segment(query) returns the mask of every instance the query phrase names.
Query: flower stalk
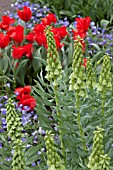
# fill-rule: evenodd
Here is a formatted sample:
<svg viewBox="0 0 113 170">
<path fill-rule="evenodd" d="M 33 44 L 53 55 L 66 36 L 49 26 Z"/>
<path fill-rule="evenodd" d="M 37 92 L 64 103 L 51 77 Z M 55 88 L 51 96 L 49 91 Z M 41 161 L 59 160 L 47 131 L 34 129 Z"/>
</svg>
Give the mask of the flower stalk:
<svg viewBox="0 0 113 170">
<path fill-rule="evenodd" d="M 8 102 L 6 106 L 6 116 L 7 128 L 8 134 L 11 139 L 13 143 L 12 143 L 14 150 L 13 160 L 12 165 L 12 170 L 26 170 L 26 166 L 25 161 L 23 148 L 22 141 L 21 142 L 22 135 L 21 131 L 23 130 L 21 126 L 20 119 L 19 115 L 16 112 L 14 102 L 10 97 L 8 100 Z"/>
<path fill-rule="evenodd" d="M 97 90 L 101 93 L 102 103 L 102 109 L 101 113 L 102 117 L 104 117 L 105 111 L 105 97 L 107 93 L 107 91 L 111 91 L 112 89 L 112 82 L 111 67 L 110 59 L 109 55 L 104 55 L 103 60 L 102 69 L 99 77 L 99 81 L 97 86 Z M 102 127 L 104 127 L 104 120 L 102 120 Z"/>
<path fill-rule="evenodd" d="M 74 50 L 73 59 L 72 68 L 72 72 L 70 76 L 70 84 L 69 89 L 75 91 L 76 101 L 75 106 L 76 104 L 77 114 L 77 122 L 80 135 L 82 143 L 82 146 L 85 153 L 86 153 L 86 147 L 85 136 L 83 128 L 81 123 L 80 108 L 80 99 L 81 97 L 85 98 L 86 96 L 86 88 L 85 81 L 84 81 L 86 78 L 84 68 L 85 70 L 83 63 L 83 56 L 82 45 L 80 41 L 81 41 L 81 39 L 79 36 L 74 42 Z"/>
<path fill-rule="evenodd" d="M 60 121 L 59 118 L 60 114 L 59 110 L 59 106 L 58 89 L 58 84 L 59 86 L 58 79 L 59 81 L 62 77 L 62 67 L 61 65 L 59 56 L 56 44 L 54 37 L 54 35 L 51 31 L 51 27 L 46 27 L 46 35 L 48 48 L 47 49 L 47 61 L 46 72 L 47 70 L 46 79 L 51 82 L 52 82 L 53 87 L 54 91 L 54 97 L 56 105 L 56 112 L 58 117 L 58 121 L 60 136 L 61 146 L 62 152 L 62 156 L 63 154 L 65 164 L 66 164 L 65 160 L 66 156 L 65 149 L 62 139 L 62 131 L 60 129 L 61 125 L 62 126 Z"/>
<path fill-rule="evenodd" d="M 97 129 L 94 133 L 93 146 L 93 150 L 89 158 L 88 168 L 90 168 L 92 170 L 103 170 L 101 169 L 105 170 L 109 170 L 110 158 L 107 154 L 104 154 L 104 150 L 103 139 L 103 135 L 104 129 L 97 127 Z"/>
</svg>

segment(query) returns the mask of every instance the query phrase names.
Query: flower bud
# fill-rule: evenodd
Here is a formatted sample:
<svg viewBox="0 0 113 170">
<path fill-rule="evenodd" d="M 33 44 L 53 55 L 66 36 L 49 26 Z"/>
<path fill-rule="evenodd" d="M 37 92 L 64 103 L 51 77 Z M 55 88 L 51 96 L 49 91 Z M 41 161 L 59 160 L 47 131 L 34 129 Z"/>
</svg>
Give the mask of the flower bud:
<svg viewBox="0 0 113 170">
<path fill-rule="evenodd" d="M 92 170 L 97 170 L 100 165 L 99 159 L 100 161 L 101 155 L 105 154 L 104 153 L 103 146 L 103 139 L 102 141 L 103 133 L 104 129 L 102 129 L 98 127 L 97 126 L 97 131 L 94 132 L 95 135 L 93 141 L 94 141 L 93 144 L 93 150 L 89 158 L 88 168 L 90 168 Z"/>
<path fill-rule="evenodd" d="M 20 122 L 20 118 L 18 114 L 16 112 L 15 107 L 13 103 L 14 101 L 9 98 L 8 102 L 6 106 L 6 111 L 7 109 L 6 116 L 7 128 L 8 134 L 11 138 L 12 140 L 16 140 L 21 138 L 22 136 L 21 132 L 22 130 L 21 124 Z"/>
<path fill-rule="evenodd" d="M 47 61 L 46 72 L 47 70 L 46 78 L 47 80 L 53 82 L 59 79 L 61 79 L 62 67 L 60 61 L 59 55 L 57 49 L 56 44 L 55 42 L 53 33 L 51 31 L 51 27 L 47 27 L 45 31 L 46 32 L 47 44 L 48 45 L 47 52 Z"/>
<path fill-rule="evenodd" d="M 112 85 L 111 80 L 112 82 L 111 67 L 110 59 L 109 55 L 104 55 L 103 60 L 102 69 L 100 74 L 99 81 L 97 86 L 97 90 L 104 93 L 109 90 L 112 90 Z"/>
<path fill-rule="evenodd" d="M 16 170 L 14 169 L 21 170 L 26 170 L 26 168 L 24 154 L 22 143 L 23 142 L 19 139 L 17 139 L 14 143 L 14 152 L 12 166 L 13 167 L 12 170 Z"/>
<path fill-rule="evenodd" d="M 54 139 L 54 135 L 52 134 L 50 134 L 52 133 L 48 131 L 46 132 L 45 141 L 46 147 L 47 153 L 46 151 L 47 155 L 47 164 L 49 169 L 47 169 L 50 170 L 50 169 L 53 170 L 58 170 L 56 169 L 61 170 L 59 169 L 64 170 L 65 170 L 64 165 L 63 167 L 62 161 L 60 157 L 57 152 L 57 148 L 55 146 L 54 141 L 53 137 Z M 53 167 L 55 169 L 52 169 Z M 48 146 L 49 144 L 49 148 Z"/>
<path fill-rule="evenodd" d="M 93 68 L 91 61 L 88 57 L 87 59 L 86 68 L 86 75 L 87 77 L 86 82 L 87 88 L 91 89 L 95 89 L 97 85 L 96 82 L 96 76 L 94 71 Z"/>
<path fill-rule="evenodd" d="M 72 72 L 69 78 L 70 78 L 70 82 L 69 80 L 70 85 L 69 89 L 72 90 L 76 91 L 77 90 L 79 94 L 80 97 L 86 97 L 86 89 L 85 91 L 86 87 L 84 79 L 85 80 L 86 78 L 85 73 L 85 69 L 82 63 L 83 61 L 83 56 L 82 45 L 79 41 L 75 40 L 74 45 L 73 61 L 72 66 Z"/>
</svg>

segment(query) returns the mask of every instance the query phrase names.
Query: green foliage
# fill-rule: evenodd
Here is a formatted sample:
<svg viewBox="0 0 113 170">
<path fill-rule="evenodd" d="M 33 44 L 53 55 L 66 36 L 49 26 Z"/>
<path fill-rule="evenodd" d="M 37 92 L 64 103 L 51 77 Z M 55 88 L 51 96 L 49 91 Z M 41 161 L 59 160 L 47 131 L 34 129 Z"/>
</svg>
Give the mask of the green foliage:
<svg viewBox="0 0 113 170">
<path fill-rule="evenodd" d="M 112 12 L 113 5 L 113 1 L 111 0 L 98 0 L 100 1 L 94 0 L 87 0 L 89 1 L 83 0 L 77 0 L 79 1 L 71 0 L 55 0 L 57 1 L 51 0 L 43 0 L 45 1 L 39 0 L 31 0 L 31 2 L 41 3 L 43 6 L 45 5 L 52 9 L 50 10 L 56 13 L 58 17 L 66 16 L 67 17 L 71 20 L 76 16 L 79 14 L 85 17 L 88 16 L 90 16 L 91 17 L 93 21 L 101 21 L 99 20 L 104 19 L 109 20 L 113 18 L 113 10 Z"/>
<path fill-rule="evenodd" d="M 63 140 L 66 152 L 66 169 L 79 170 L 88 170 L 87 165 L 88 164 L 87 159 L 91 151 L 92 142 L 93 138 L 93 132 L 95 129 L 95 127 L 100 125 L 103 119 L 104 120 L 108 120 L 104 122 L 105 133 L 104 140 L 105 149 L 105 153 L 109 153 L 109 154 L 111 158 L 110 165 L 113 166 L 113 159 L 112 155 L 113 153 L 111 146 L 112 146 L 112 131 L 113 127 L 111 126 L 113 122 L 112 109 L 113 95 L 112 91 L 106 94 L 105 106 L 105 113 L 102 118 L 101 113 L 101 98 L 99 94 L 95 91 L 91 90 L 90 92 L 89 90 L 89 97 L 85 99 L 81 99 L 80 102 L 81 122 L 84 130 L 86 143 L 87 145 L 87 155 L 84 151 L 83 152 L 80 132 L 78 131 L 77 120 L 77 111 L 75 107 L 75 96 L 72 91 L 69 91 L 69 77 L 71 70 L 72 69 L 68 69 L 64 72 L 62 80 L 59 81 L 58 95 L 60 116 L 55 113 L 55 111 L 53 93 L 54 89 L 52 89 L 52 86 L 47 84 L 44 80 L 41 73 L 40 77 L 38 77 L 38 81 L 34 81 L 36 82 L 36 86 L 34 88 L 34 95 L 37 100 L 37 109 L 36 109 L 39 115 L 39 122 L 41 127 L 46 130 L 51 130 L 53 134 L 58 134 L 60 133 L 54 129 L 58 128 L 56 129 L 61 129 L 62 135 L 62 140 Z M 59 125 L 57 123 L 59 119 L 61 123 L 59 128 Z M 59 146 L 59 143 L 56 144 Z"/>
</svg>

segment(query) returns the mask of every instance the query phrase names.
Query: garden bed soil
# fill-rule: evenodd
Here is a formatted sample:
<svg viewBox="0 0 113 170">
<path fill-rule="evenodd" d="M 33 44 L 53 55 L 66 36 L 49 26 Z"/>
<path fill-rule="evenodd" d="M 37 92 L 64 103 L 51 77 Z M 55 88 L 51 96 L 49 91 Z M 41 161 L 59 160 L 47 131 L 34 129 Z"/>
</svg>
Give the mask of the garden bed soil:
<svg viewBox="0 0 113 170">
<path fill-rule="evenodd" d="M 13 0 L 0 0 L 0 20 L 3 14 L 4 16 L 4 12 L 8 10 L 9 11 L 11 11 L 11 7 L 10 6 L 12 2 L 13 4 Z"/>
</svg>

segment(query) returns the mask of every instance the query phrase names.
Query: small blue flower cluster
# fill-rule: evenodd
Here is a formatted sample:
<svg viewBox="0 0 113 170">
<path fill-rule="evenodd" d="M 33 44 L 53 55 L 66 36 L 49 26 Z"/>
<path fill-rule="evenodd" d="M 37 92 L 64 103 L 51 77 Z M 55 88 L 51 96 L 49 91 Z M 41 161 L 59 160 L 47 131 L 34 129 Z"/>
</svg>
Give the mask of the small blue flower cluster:
<svg viewBox="0 0 113 170">
<path fill-rule="evenodd" d="M 17 113 L 18 111 L 21 112 L 22 116 L 21 117 L 21 124 L 24 126 L 28 125 L 28 123 L 33 124 L 33 123 L 38 121 L 38 113 L 37 115 L 34 111 L 30 111 L 30 108 L 28 106 L 24 106 L 24 111 L 22 105 L 19 105 L 19 107 L 15 101 L 14 103 L 16 107 Z M 6 129 L 6 118 L 5 120 L 6 114 L 6 110 L 5 106 L 7 102 L 8 98 L 8 96 L 1 96 L 0 99 L 0 107 L 1 117 L 2 125 L 0 129 L 0 132 L 4 132 Z"/>
<path fill-rule="evenodd" d="M 29 133 L 29 128 L 31 131 L 31 126 L 35 126 L 37 124 L 38 120 L 38 114 L 35 113 L 35 111 L 30 111 L 30 108 L 28 106 L 24 106 L 24 109 L 21 104 L 19 105 L 15 102 L 14 102 L 16 110 L 17 110 L 17 114 L 20 113 L 21 113 L 21 123 L 23 127 L 25 127 L 23 131 L 21 132 L 24 134 L 22 138 L 22 141 L 25 142 L 28 136 L 33 136 L 33 140 L 32 143 L 28 143 L 26 146 L 26 149 L 28 149 L 33 145 L 37 145 L 38 141 L 39 140 L 38 135 L 42 135 L 43 137 L 45 135 L 45 131 L 40 127 L 38 129 L 37 125 L 36 128 L 39 130 L 35 131 L 37 130 L 30 132 Z M 6 109 L 5 105 L 6 105 L 8 100 L 8 96 L 6 94 L 5 96 L 1 96 L 0 99 L 0 108 L 1 116 L 0 131 L 1 133 L 6 131 L 7 129 L 6 116 L 7 112 L 6 114 Z M 35 166 L 41 162 L 41 159 L 38 160 L 38 161 L 31 164 L 31 166 Z M 37 152 L 37 155 L 39 155 L 43 152 L 45 152 L 45 150 L 43 147 L 41 150 Z M 12 156 L 8 157 L 6 157 L 6 160 L 9 161 L 12 159 Z M 0 139 L 0 148 L 3 148 L 3 143 Z M 11 139 L 8 137 L 7 141 L 11 142 Z M 13 155 L 13 149 L 11 152 L 11 155 Z M 1 161 L 0 164 L 3 164 Z M 26 129 L 28 130 L 25 130 Z"/>
<path fill-rule="evenodd" d="M 113 57 L 113 53 L 112 49 L 113 45 L 113 30 L 112 28 L 109 32 L 106 27 L 103 26 L 102 28 L 98 26 L 97 27 L 93 21 L 90 24 L 91 29 L 87 35 L 87 38 L 86 39 L 88 42 L 90 50 L 88 51 L 90 56 L 92 56 L 98 52 L 98 50 L 91 45 L 94 44 L 95 44 L 99 47 L 97 48 L 101 50 L 99 51 L 104 51 L 104 53 L 106 53 L 110 55 L 110 57 Z"/>
<path fill-rule="evenodd" d="M 20 10 L 25 6 L 29 7 L 31 9 L 32 15 L 31 20 L 27 23 L 27 27 L 29 28 L 33 28 L 35 24 L 36 24 L 40 23 L 41 19 L 45 17 L 50 11 L 50 9 L 48 7 L 44 6 L 42 7 L 38 4 L 30 3 L 32 2 L 28 1 L 24 2 L 23 0 L 17 0 L 15 3 L 11 4 L 11 9 L 13 10 L 9 11 L 11 12 L 7 11 L 3 14 L 10 16 L 11 18 L 18 19 L 19 22 L 19 16 L 18 18 L 17 10 L 20 9 Z M 60 25 L 67 26 L 69 25 L 69 20 L 68 22 L 67 17 L 66 17 L 63 19 L 58 21 L 56 25 Z"/>
</svg>

